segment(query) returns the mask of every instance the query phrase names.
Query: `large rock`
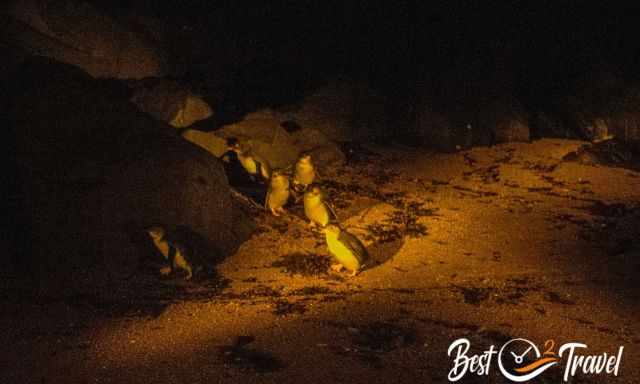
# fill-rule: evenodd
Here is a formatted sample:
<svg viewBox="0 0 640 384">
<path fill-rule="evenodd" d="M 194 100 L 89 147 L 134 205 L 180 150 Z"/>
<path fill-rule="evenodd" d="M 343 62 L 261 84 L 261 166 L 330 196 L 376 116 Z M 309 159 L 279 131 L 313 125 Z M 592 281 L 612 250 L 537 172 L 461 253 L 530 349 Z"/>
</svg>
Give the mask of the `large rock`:
<svg viewBox="0 0 640 384">
<path fill-rule="evenodd" d="M 478 103 L 476 113 L 458 114 L 448 111 L 444 113 L 434 109 L 426 99 L 412 108 L 413 120 L 408 127 L 406 140 L 411 144 L 423 146 L 443 151 L 451 151 L 468 148 L 473 145 L 491 145 L 495 143 L 510 142 L 530 142 L 530 131 L 526 115 L 510 103 L 496 101 L 489 103 Z"/>
<path fill-rule="evenodd" d="M 141 78 L 164 75 L 167 70 L 167 60 L 161 48 L 161 44 L 152 34 L 146 33 L 139 26 L 122 23 L 88 3 L 68 0 L 14 0 L 5 5 L 0 27 L 0 39 L 11 46 L 17 46 L 32 54 L 44 55 L 79 67 L 95 77 L 120 78 Z"/>
<path fill-rule="evenodd" d="M 385 100 L 363 84 L 347 79 L 336 79 L 308 96 L 296 108 L 292 108 L 285 114 L 285 118 L 296 121 L 300 126 L 320 131 L 333 141 L 370 141 L 374 138 L 384 136 L 387 122 Z"/>
<path fill-rule="evenodd" d="M 575 151 L 564 156 L 563 160 L 568 161 L 572 161 L 587 165 L 598 166 L 598 165 L 614 167 L 622 167 L 636 170 L 640 169 L 640 158 L 629 145 L 627 145 L 624 141 L 613 138 L 581 146 Z"/>
<path fill-rule="evenodd" d="M 23 224 L 29 233 L 19 246 L 24 251 L 22 263 L 30 255 L 25 264 L 39 267 L 46 274 L 58 276 L 74 276 L 69 284 L 112 282 L 132 275 L 145 252 L 136 239 L 148 242 L 143 230 L 150 225 L 187 228 L 207 244 L 209 262 L 213 263 L 236 249 L 249 234 L 250 221 L 234 208 L 222 164 L 208 153 L 182 139 L 169 127 L 140 112 L 125 98 L 114 97 L 107 83 L 95 81 L 77 69 L 40 58 L 29 60 L 13 75 L 14 81 L 7 87 L 14 97 L 8 117 L 15 144 L 19 198 L 15 206 L 21 214 L 14 219 Z"/>
<path fill-rule="evenodd" d="M 495 129 L 495 143 L 520 142 L 530 142 L 530 131 L 526 119 L 519 117 L 505 117 L 497 121 Z"/>
<path fill-rule="evenodd" d="M 149 114 L 159 120 L 167 123 L 176 128 L 185 128 L 190 126 L 196 122 L 206 119 L 212 116 L 213 112 L 210 106 L 202 99 L 177 83 L 173 81 L 161 79 L 147 79 L 133 85 L 134 89 L 133 95 L 131 101 L 135 104 L 143 111 Z"/>
<path fill-rule="evenodd" d="M 635 111 L 630 108 L 626 111 L 612 114 L 609 119 L 605 121 L 607 125 L 606 128 L 607 138 L 614 137 L 626 143 L 636 151 L 640 152 L 640 110 Z M 640 104 L 636 104 L 635 107 L 636 108 Z"/>
<path fill-rule="evenodd" d="M 206 132 L 193 129 L 187 129 L 182 134 L 183 138 L 199 146 L 218 158 L 228 150 L 227 148 L 226 139 L 217 135 L 216 132 Z"/>
<path fill-rule="evenodd" d="M 600 117 L 584 118 L 580 120 L 579 130 L 591 141 L 597 142 L 614 138 L 623 142 L 636 150 L 640 150 L 640 111 L 635 112 L 631 110 L 626 111 L 612 111 L 606 114 L 606 117 Z"/>
<path fill-rule="evenodd" d="M 300 150 L 295 144 L 293 139 L 287 131 L 281 126 L 282 118 L 278 113 L 268 109 L 247 114 L 242 121 L 225 126 L 221 130 L 216 131 L 216 135 L 223 138 L 234 137 L 245 143 L 256 153 L 268 161 L 273 168 L 284 168 L 292 164 L 297 160 Z"/>
<path fill-rule="evenodd" d="M 317 129 L 300 127 L 299 129 L 294 130 L 290 132 L 290 134 L 296 146 L 302 151 L 309 151 L 316 147 L 328 145 L 334 143 L 326 135 Z"/>
<path fill-rule="evenodd" d="M 532 138 L 578 138 L 578 136 L 567 127 L 556 114 L 542 111 L 535 111 L 532 116 L 531 122 L 532 124 L 531 134 Z"/>
<path fill-rule="evenodd" d="M 487 132 L 490 136 L 490 144 L 496 143 L 517 142 L 529 142 L 531 138 L 529 124 L 529 118 L 525 111 L 523 106 L 512 96 L 508 95 L 504 95 L 478 105 L 477 121 L 477 125 L 481 128 L 480 132 Z"/>
<path fill-rule="evenodd" d="M 227 151 L 226 138 L 235 137 L 246 143 L 255 151 L 270 162 L 271 166 L 277 168 L 285 168 L 293 164 L 302 152 L 311 154 L 316 164 L 320 166 L 344 162 L 345 157 L 336 143 L 330 140 L 324 133 L 312 128 L 304 128 L 291 121 L 285 120 L 287 116 L 271 110 L 263 110 L 248 115 L 240 122 L 224 127 L 220 130 L 211 132 L 205 132 L 193 129 L 187 129 L 181 134 L 185 139 L 201 147 L 218 158 Z M 293 125 L 296 129 L 287 129 Z"/>
<path fill-rule="evenodd" d="M 562 110 L 569 125 L 581 138 L 596 141 L 613 138 L 623 141 L 636 150 L 640 150 L 640 86 L 636 84 L 630 84 L 612 75 L 605 73 L 593 74 L 588 78 L 577 83 L 572 94 L 557 102 L 557 107 Z"/>
<path fill-rule="evenodd" d="M 424 147 L 446 152 L 454 151 L 466 145 L 465 137 L 459 134 L 460 129 L 456 129 L 456 125 L 449 120 L 446 116 L 441 113 L 437 112 L 429 105 L 427 101 L 421 101 L 411 108 L 406 126 L 404 135 L 399 136 L 398 140 L 408 145 L 415 146 Z"/>
</svg>

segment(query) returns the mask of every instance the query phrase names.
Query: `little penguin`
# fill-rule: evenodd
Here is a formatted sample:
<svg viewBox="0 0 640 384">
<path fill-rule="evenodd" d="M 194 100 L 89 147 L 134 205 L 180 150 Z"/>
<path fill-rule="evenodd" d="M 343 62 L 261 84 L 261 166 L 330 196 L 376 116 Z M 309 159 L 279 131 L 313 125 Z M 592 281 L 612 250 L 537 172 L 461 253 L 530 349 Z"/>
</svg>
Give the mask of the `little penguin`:
<svg viewBox="0 0 640 384">
<path fill-rule="evenodd" d="M 231 187 L 238 188 L 250 187 L 255 184 L 251 175 L 246 170 L 239 160 L 236 152 L 229 149 L 224 154 L 220 156 L 220 158 L 224 167 L 228 182 Z"/>
<path fill-rule="evenodd" d="M 299 159 L 295 165 L 293 181 L 293 188 L 296 192 L 301 193 L 305 192 L 309 186 L 313 183 L 316 177 L 316 171 L 310 155 L 308 154 L 303 154 Z"/>
<path fill-rule="evenodd" d="M 304 208 L 305 214 L 310 221 L 309 225 L 313 227 L 317 224 L 324 228 L 332 218 L 337 219 L 335 213 L 329 203 L 324 198 L 319 188 L 317 187 L 313 187 L 304 194 Z"/>
<path fill-rule="evenodd" d="M 258 179 L 262 179 L 264 181 L 269 181 L 271 174 L 271 168 L 267 161 L 244 146 L 239 143 L 236 139 L 232 138 L 226 141 L 230 150 L 234 151 L 237 155 L 239 161 L 249 174 Z"/>
<path fill-rule="evenodd" d="M 357 237 L 336 225 L 331 224 L 323 229 L 329 252 L 335 257 L 339 264 L 332 266 L 332 269 L 340 271 L 344 268 L 353 272 L 350 276 L 355 276 L 361 269 L 369 259 L 368 251 Z"/>
<path fill-rule="evenodd" d="M 272 174 L 266 199 L 266 208 L 270 210 L 274 216 L 279 216 L 280 214 L 285 212 L 284 207 L 288 201 L 290 196 L 290 185 L 288 176 L 278 171 L 274 171 Z"/>
<path fill-rule="evenodd" d="M 164 276 L 168 275 L 178 269 L 183 270 L 186 274 L 185 280 L 190 280 L 194 274 L 194 270 L 187 247 L 180 243 L 169 239 L 165 229 L 161 227 L 154 226 L 148 229 L 147 231 L 157 249 L 158 249 L 164 258 L 169 262 L 169 266 L 161 268 L 159 272 Z"/>
</svg>

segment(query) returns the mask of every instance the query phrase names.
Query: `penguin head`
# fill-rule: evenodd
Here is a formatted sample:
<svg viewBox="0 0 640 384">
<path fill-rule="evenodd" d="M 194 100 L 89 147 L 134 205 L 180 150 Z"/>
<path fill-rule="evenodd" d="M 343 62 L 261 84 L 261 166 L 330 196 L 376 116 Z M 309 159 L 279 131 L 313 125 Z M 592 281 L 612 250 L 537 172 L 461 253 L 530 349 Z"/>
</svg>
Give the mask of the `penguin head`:
<svg viewBox="0 0 640 384">
<path fill-rule="evenodd" d="M 320 189 L 316 186 L 315 186 L 306 192 L 304 196 L 305 200 L 309 201 L 313 201 L 318 200 L 319 202 L 322 198 L 322 194 Z"/>
<path fill-rule="evenodd" d="M 341 231 L 340 227 L 336 225 L 332 224 L 328 225 L 322 229 L 322 231 L 325 235 L 326 236 L 332 238 L 336 238 L 340 235 Z"/>
<path fill-rule="evenodd" d="M 235 137 L 229 137 L 226 139 L 226 143 L 227 147 L 231 148 L 239 144 L 238 139 Z"/>
<path fill-rule="evenodd" d="M 147 231 L 150 237 L 154 240 L 162 240 L 165 236 L 166 232 L 165 232 L 164 228 L 163 228 L 159 226 L 155 226 L 148 228 Z"/>
<path fill-rule="evenodd" d="M 236 137 L 230 137 L 226 139 L 226 144 L 229 150 L 230 150 L 239 154 L 244 152 L 244 148 Z"/>
<path fill-rule="evenodd" d="M 300 166 L 309 167 L 313 167 L 311 156 L 310 154 L 306 153 L 302 155 L 301 156 L 298 161 L 298 165 Z"/>
<path fill-rule="evenodd" d="M 271 186 L 274 188 L 284 188 L 288 187 L 289 183 L 289 179 L 288 178 L 285 174 L 278 170 L 274 170 L 272 173 L 271 178 Z"/>
</svg>

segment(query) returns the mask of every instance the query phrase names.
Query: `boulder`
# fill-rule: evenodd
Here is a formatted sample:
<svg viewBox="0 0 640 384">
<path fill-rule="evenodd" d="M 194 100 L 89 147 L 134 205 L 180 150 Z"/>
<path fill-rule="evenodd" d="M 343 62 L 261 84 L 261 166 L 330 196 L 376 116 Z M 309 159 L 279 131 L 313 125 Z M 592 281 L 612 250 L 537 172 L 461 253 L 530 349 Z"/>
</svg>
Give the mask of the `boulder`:
<svg viewBox="0 0 640 384">
<path fill-rule="evenodd" d="M 320 131 L 316 129 L 310 128 L 305 127 L 295 131 L 290 134 L 295 145 L 302 151 L 309 151 L 316 147 L 328 145 L 332 143 L 326 135 Z"/>
<path fill-rule="evenodd" d="M 409 126 L 405 137 L 400 139 L 405 142 L 410 145 L 421 146 L 447 152 L 455 150 L 461 143 L 454 129 L 454 125 L 443 115 L 435 111 L 427 105 L 422 105 L 416 106 L 414 120 Z"/>
<path fill-rule="evenodd" d="M 363 84 L 347 79 L 336 79 L 331 81 L 325 86 L 310 94 L 297 106 L 284 113 L 285 118 L 295 121 L 303 127 L 316 130 L 324 134 L 333 141 L 370 141 L 377 137 L 384 136 L 387 119 L 385 111 L 385 100 Z"/>
<path fill-rule="evenodd" d="M 542 111 L 535 111 L 533 114 L 531 124 L 532 122 L 531 136 L 537 138 L 578 138 L 578 136 L 567 127 L 556 114 Z"/>
<path fill-rule="evenodd" d="M 190 126 L 196 122 L 206 119 L 212 116 L 213 112 L 210 106 L 201 98 L 193 94 L 187 89 L 173 81 L 161 79 L 147 79 L 132 85 L 134 89 L 131 101 L 141 110 L 149 114 L 159 120 L 167 123 L 176 128 L 185 128 Z"/>
<path fill-rule="evenodd" d="M 564 156 L 562 160 L 576 162 L 586 165 L 597 166 L 622 167 L 636 170 L 640 169 L 640 157 L 628 144 L 621 140 L 611 138 L 584 145 L 579 148 L 575 151 Z"/>
<path fill-rule="evenodd" d="M 640 152 L 640 110 L 637 111 L 630 108 L 628 110 L 614 114 L 606 121 L 607 125 L 607 137 L 614 137 L 624 142 L 636 151 Z M 640 104 L 635 104 L 635 108 Z"/>
<path fill-rule="evenodd" d="M 581 138 L 593 141 L 599 141 L 611 138 L 615 138 L 626 143 L 631 147 L 640 150 L 640 85 L 620 82 L 598 80 L 596 75 L 594 79 L 585 90 L 576 90 L 574 94 L 559 103 L 567 117 L 568 122 Z"/>
<path fill-rule="evenodd" d="M 346 158 L 345 154 L 341 151 L 337 144 L 331 143 L 326 145 L 315 147 L 307 151 L 310 154 L 315 165 L 321 168 L 329 166 L 338 166 L 342 165 L 346 162 Z"/>
<path fill-rule="evenodd" d="M 268 136 L 260 129 L 254 130 L 247 128 L 247 120 L 215 132 L 205 132 L 193 129 L 187 129 L 182 134 L 183 138 L 203 148 L 218 158 L 227 151 L 226 137 L 236 137 L 250 145 L 252 149 L 267 159 L 274 168 L 286 168 L 295 162 L 300 153 L 305 152 L 311 154 L 315 163 L 320 166 L 344 162 L 345 158 L 338 145 L 330 140 L 320 131 L 308 128 L 300 128 L 288 134 L 286 128 L 287 124 L 279 124 L 283 131 L 275 126 L 278 121 L 278 113 L 262 111 L 256 114 L 250 114 L 248 117 L 252 124 L 265 127 L 270 127 L 274 130 L 273 135 L 282 138 L 282 142 L 277 141 L 275 145 L 271 144 Z M 262 116 L 262 124 L 257 121 L 256 116 Z"/>
<path fill-rule="evenodd" d="M 183 100 L 178 111 L 174 117 L 169 123 L 171 125 L 177 128 L 186 128 L 198 121 L 204 120 L 212 116 L 213 112 L 210 106 L 200 97 L 189 93 Z"/>
<path fill-rule="evenodd" d="M 497 143 L 516 142 L 529 142 L 531 138 L 529 126 L 529 118 L 524 108 L 515 97 L 508 95 L 503 95 L 487 101 L 479 103 L 476 121 L 478 126 L 489 135 L 489 144 Z"/>
<path fill-rule="evenodd" d="M 596 141 L 614 138 L 622 141 L 635 148 L 640 150 L 640 87 L 637 83 L 631 83 L 624 78 L 617 69 L 601 63 L 595 63 L 591 69 L 575 80 L 567 94 L 554 98 L 554 105 L 557 110 L 562 111 L 568 126 L 579 138 Z"/>
<path fill-rule="evenodd" d="M 251 221 L 234 207 L 221 162 L 202 149 L 180 138 L 174 130 L 141 112 L 125 98 L 115 97 L 103 82 L 96 81 L 78 69 L 43 58 L 30 58 L 12 75 L 13 81 L 7 86 L 13 97 L 8 116 L 17 159 L 16 172 L 19 192 L 15 221 L 23 223 L 28 235 L 20 245 L 22 261 L 63 284 L 88 284 L 113 283 L 133 275 L 142 259 L 150 254 L 139 245 L 148 241 L 144 231 L 149 225 L 161 225 L 171 229 L 181 227 L 202 238 L 208 250 L 207 261 L 214 263 L 235 250 L 249 235 Z"/>
<path fill-rule="evenodd" d="M 29 53 L 46 56 L 80 67 L 94 77 L 119 78 L 141 78 L 164 75 L 167 71 L 167 58 L 161 48 L 161 43 L 137 26 L 123 23 L 88 3 L 68 0 L 13 0 L 6 5 L 2 19 L 0 38 L 9 45 L 20 47 Z"/>
<path fill-rule="evenodd" d="M 227 151 L 227 147 L 226 140 L 215 133 L 217 132 L 205 132 L 193 129 L 187 129 L 182 133 L 182 137 L 190 142 L 199 146 L 218 158 Z"/>
<path fill-rule="evenodd" d="M 339 147 L 338 144 L 332 141 L 324 134 L 318 130 L 311 128 L 301 128 L 291 133 L 294 142 L 301 152 L 309 153 L 316 165 L 321 167 L 329 165 L 337 165 L 342 164 L 346 161 L 346 157 Z"/>
<path fill-rule="evenodd" d="M 246 144 L 256 153 L 268 161 L 272 168 L 285 168 L 295 163 L 299 155 L 300 151 L 290 134 L 282 127 L 281 123 L 283 120 L 279 114 L 269 109 L 264 109 L 246 115 L 243 120 L 223 127 L 215 132 L 215 135 L 222 138 L 236 137 L 241 142 Z"/>
<path fill-rule="evenodd" d="M 530 132 L 529 127 L 525 119 L 518 117 L 505 117 L 505 118 L 498 120 L 495 127 L 495 143 L 521 142 L 530 142 Z"/>
</svg>

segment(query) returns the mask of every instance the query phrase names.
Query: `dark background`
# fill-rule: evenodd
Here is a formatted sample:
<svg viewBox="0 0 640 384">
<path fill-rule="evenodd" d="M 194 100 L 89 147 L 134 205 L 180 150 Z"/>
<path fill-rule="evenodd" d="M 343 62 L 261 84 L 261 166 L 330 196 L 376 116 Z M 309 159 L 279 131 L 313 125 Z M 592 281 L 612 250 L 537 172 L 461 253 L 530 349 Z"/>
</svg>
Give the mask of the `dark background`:
<svg viewBox="0 0 640 384">
<path fill-rule="evenodd" d="M 610 65 L 625 75 L 637 78 L 636 68 L 639 63 L 634 17 L 635 7 L 624 7 L 607 1 L 594 5 L 573 1 L 535 1 L 512 2 L 460 1 L 386 2 L 344 1 L 291 1 L 255 3 L 239 1 L 214 1 L 196 0 L 176 2 L 93 0 L 97 6 L 115 12 L 132 9 L 157 17 L 173 27 L 182 29 L 197 49 L 193 54 L 194 62 L 224 55 L 211 49 L 223 43 L 250 47 L 256 59 L 281 64 L 296 64 L 318 72 L 341 72 L 368 79 L 374 84 L 385 89 L 396 90 L 438 72 L 456 69 L 471 78 L 483 77 L 496 66 L 532 80 L 554 80 L 571 79 L 595 66 Z"/>
<path fill-rule="evenodd" d="M 263 106 L 294 101 L 329 75 L 341 74 L 365 82 L 388 98 L 391 119 L 401 119 L 407 105 L 424 102 L 450 115 L 460 109 L 467 112 L 484 101 L 502 97 L 516 99 L 530 111 L 558 114 L 558 100 L 580 92 L 587 81 L 601 84 L 612 78 L 619 82 L 637 82 L 640 61 L 634 18 L 636 8 L 608 2 L 592 5 L 575 1 L 524 1 L 520 2 L 452 1 L 388 2 L 348 1 L 284 1 L 276 2 L 210 1 L 159 2 L 144 0 L 114 1 L 94 0 L 94 4 L 116 15 L 132 11 L 160 19 L 171 30 L 170 49 L 182 69 L 181 78 L 208 92 L 222 94 L 219 110 L 226 111 L 227 120 L 237 120 L 245 113 Z"/>
</svg>

